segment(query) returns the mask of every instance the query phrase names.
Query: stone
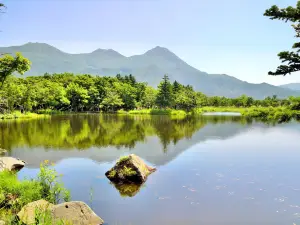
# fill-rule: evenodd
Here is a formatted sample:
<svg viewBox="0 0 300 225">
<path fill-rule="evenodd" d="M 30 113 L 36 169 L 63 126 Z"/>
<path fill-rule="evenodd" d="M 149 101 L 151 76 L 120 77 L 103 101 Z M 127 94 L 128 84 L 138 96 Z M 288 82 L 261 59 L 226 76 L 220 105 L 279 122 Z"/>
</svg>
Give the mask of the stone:
<svg viewBox="0 0 300 225">
<path fill-rule="evenodd" d="M 29 225 L 34 224 L 36 224 L 36 213 L 42 213 L 46 214 L 48 209 L 49 211 L 49 216 L 54 205 L 45 200 L 41 199 L 41 200 L 36 201 L 28 204 L 24 206 L 21 210 L 17 215 L 20 221 L 21 221 L 25 224 Z"/>
<path fill-rule="evenodd" d="M 102 225 L 104 222 L 101 218 L 94 213 L 90 207 L 83 202 L 75 201 L 71 202 L 67 202 L 54 206 L 51 211 L 52 221 L 53 224 L 58 224 L 59 222 L 63 222 L 67 224 L 69 223 L 73 225 Z"/>
<path fill-rule="evenodd" d="M 7 150 L 3 149 L 0 148 L 0 155 L 3 155 L 7 153 Z"/>
<path fill-rule="evenodd" d="M 106 177 L 111 181 L 114 183 L 119 184 L 143 184 L 146 180 L 148 176 L 149 175 L 155 171 L 156 171 L 156 169 L 145 164 L 145 162 L 139 157 L 133 154 L 131 154 L 131 155 L 123 157 L 120 158 L 117 162 L 115 166 L 105 173 Z"/>
<path fill-rule="evenodd" d="M 4 221 L 0 220 L 0 225 L 6 225 L 6 223 Z"/>
<path fill-rule="evenodd" d="M 26 164 L 25 161 L 11 157 L 0 157 L 0 172 L 4 170 L 13 171 L 18 171 L 22 169 L 25 165 Z"/>
</svg>

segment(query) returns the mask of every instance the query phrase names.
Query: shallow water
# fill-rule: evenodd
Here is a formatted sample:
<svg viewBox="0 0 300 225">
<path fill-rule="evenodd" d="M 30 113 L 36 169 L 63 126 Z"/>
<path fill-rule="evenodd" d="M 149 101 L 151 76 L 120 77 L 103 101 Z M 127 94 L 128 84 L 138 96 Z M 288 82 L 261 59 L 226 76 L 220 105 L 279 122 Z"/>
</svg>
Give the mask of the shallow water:
<svg viewBox="0 0 300 225">
<path fill-rule="evenodd" d="M 56 163 L 56 169 L 63 174 L 63 181 L 71 191 L 72 199 L 87 202 L 100 217 L 109 225 L 148 225 L 152 224 L 167 225 L 192 225 L 199 224 L 220 225 L 287 224 L 300 223 L 300 180 L 298 179 L 300 168 L 300 124 L 295 122 L 287 124 L 271 125 L 244 120 L 239 117 L 203 117 L 178 120 L 162 116 L 103 116 L 93 115 L 55 116 L 49 119 L 0 122 L 0 147 L 9 149 L 9 155 L 23 159 L 28 162 L 28 166 L 19 172 L 19 178 L 34 177 L 42 160 L 47 159 Z M 150 176 L 145 185 L 128 197 L 121 196 L 118 190 L 108 181 L 104 175 L 118 157 L 132 153 L 136 154 L 159 169 Z"/>
</svg>

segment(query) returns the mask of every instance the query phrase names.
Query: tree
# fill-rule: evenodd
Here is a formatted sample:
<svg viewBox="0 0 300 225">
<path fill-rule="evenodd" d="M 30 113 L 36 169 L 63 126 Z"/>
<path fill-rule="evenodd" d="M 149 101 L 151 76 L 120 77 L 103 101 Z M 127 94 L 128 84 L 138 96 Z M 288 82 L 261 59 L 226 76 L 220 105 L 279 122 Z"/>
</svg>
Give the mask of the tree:
<svg viewBox="0 0 300 225">
<path fill-rule="evenodd" d="M 298 1 L 296 7 L 289 6 L 289 7 L 281 9 L 278 8 L 278 6 L 274 5 L 269 9 L 265 11 L 264 16 L 270 17 L 271 20 L 277 19 L 278 20 L 282 20 L 286 22 L 293 22 L 292 26 L 294 29 L 296 33 L 295 37 L 299 38 L 300 36 L 300 1 Z M 290 74 L 293 72 L 300 71 L 300 57 L 299 53 L 300 49 L 300 42 L 295 42 L 292 48 L 296 51 L 284 51 L 279 53 L 278 55 L 280 60 L 285 64 L 278 66 L 278 67 L 275 72 L 270 72 L 267 74 L 276 76 L 277 75 L 284 75 Z"/>
<path fill-rule="evenodd" d="M 162 108 L 171 107 L 173 103 L 172 88 L 172 84 L 171 84 L 167 75 L 164 75 L 163 81 L 159 84 L 158 88 L 158 92 L 156 100 L 157 105 Z"/>
<path fill-rule="evenodd" d="M 115 111 L 116 109 L 124 104 L 118 93 L 112 89 L 108 88 L 106 88 L 106 97 L 105 97 L 100 105 L 101 108 L 105 108 L 107 110 L 112 109 L 112 111 Z"/>
<path fill-rule="evenodd" d="M 16 72 L 17 72 L 22 75 L 27 71 L 30 69 L 31 62 L 26 58 L 21 55 L 21 53 L 16 53 L 16 56 L 14 57 L 10 55 L 5 55 L 4 57 L 0 58 L 0 88 L 2 88 L 5 81 L 9 76 Z"/>
<path fill-rule="evenodd" d="M 88 94 L 88 90 L 85 89 L 77 84 L 73 83 L 69 84 L 66 90 L 66 93 L 71 105 L 72 110 L 78 111 L 79 108 L 81 111 L 88 102 L 88 100 L 90 97 Z"/>
<path fill-rule="evenodd" d="M 141 101 L 142 107 L 149 108 L 153 108 L 155 104 L 156 96 L 157 92 L 153 87 L 147 86 L 145 90 L 145 93 Z"/>
</svg>

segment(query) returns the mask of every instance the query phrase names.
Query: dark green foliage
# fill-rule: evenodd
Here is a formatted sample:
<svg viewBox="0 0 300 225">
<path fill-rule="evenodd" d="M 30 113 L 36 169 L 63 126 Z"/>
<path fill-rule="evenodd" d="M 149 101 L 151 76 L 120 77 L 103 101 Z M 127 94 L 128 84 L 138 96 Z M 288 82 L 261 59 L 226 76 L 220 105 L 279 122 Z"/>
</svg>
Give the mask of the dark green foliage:
<svg viewBox="0 0 300 225">
<path fill-rule="evenodd" d="M 156 104 L 160 107 L 163 108 L 172 107 L 173 101 L 173 97 L 172 86 L 167 75 L 164 75 L 163 81 L 159 84 L 158 88 L 158 92 L 156 100 Z"/>
<path fill-rule="evenodd" d="M 229 98 L 217 96 L 209 97 L 200 92 L 196 92 L 191 85 L 183 85 L 176 81 L 172 85 L 166 75 L 165 75 L 157 90 L 144 83 L 137 82 L 132 75 L 127 76 L 105 77 L 93 76 L 85 74 L 81 75 L 76 75 L 69 73 L 63 74 L 45 74 L 45 76 L 21 78 L 9 77 L 0 91 L 0 98 L 3 103 L 0 102 L 0 113 L 6 112 L 8 113 L 17 110 L 24 112 L 50 113 L 68 112 L 94 111 L 115 112 L 121 109 L 127 111 L 138 109 L 148 109 L 154 111 L 159 109 L 157 108 L 191 111 L 195 108 L 207 106 L 222 107 L 242 107 L 244 108 L 253 106 L 272 107 L 284 106 L 296 110 L 300 109 L 300 102 L 298 98 L 281 99 L 274 95 L 263 100 L 256 100 L 251 97 L 244 95 L 237 98 Z"/>
<path fill-rule="evenodd" d="M 289 7 L 281 9 L 278 6 L 274 5 L 269 9 L 265 11 L 264 16 L 270 17 L 270 19 L 274 20 L 274 19 L 286 21 L 284 22 L 293 22 L 292 26 L 294 29 L 296 33 L 295 37 L 299 38 L 300 36 L 300 1 L 298 1 L 296 7 L 289 6 Z M 296 50 L 291 52 L 287 51 L 280 52 L 278 55 L 280 60 L 283 62 L 281 63 L 285 63 L 287 64 L 280 65 L 275 72 L 269 72 L 269 75 L 286 75 L 300 70 L 300 57 L 298 53 L 300 49 L 300 42 L 295 42 L 292 48 Z"/>
</svg>

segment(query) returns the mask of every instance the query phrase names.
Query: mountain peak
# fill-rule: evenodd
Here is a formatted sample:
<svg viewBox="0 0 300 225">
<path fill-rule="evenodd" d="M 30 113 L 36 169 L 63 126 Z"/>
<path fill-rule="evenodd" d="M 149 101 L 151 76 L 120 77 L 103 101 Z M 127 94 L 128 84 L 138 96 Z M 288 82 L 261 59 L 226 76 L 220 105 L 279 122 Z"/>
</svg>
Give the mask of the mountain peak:
<svg viewBox="0 0 300 225">
<path fill-rule="evenodd" d="M 124 56 L 118 52 L 112 49 L 103 49 L 99 48 L 97 49 L 90 54 L 96 55 L 94 54 L 99 55 L 105 55 L 113 57 L 126 57 Z"/>
<path fill-rule="evenodd" d="M 159 54 L 175 54 L 171 52 L 171 51 L 164 47 L 158 46 L 155 47 L 149 50 L 145 53 L 146 55 L 149 54 L 154 54 L 152 53 Z"/>
<path fill-rule="evenodd" d="M 63 53 L 62 51 L 56 48 L 55 47 L 45 43 L 35 42 L 29 42 L 20 46 L 14 46 L 12 47 L 18 48 L 22 51 L 27 52 L 31 52 L 33 51 L 43 53 Z"/>
</svg>

